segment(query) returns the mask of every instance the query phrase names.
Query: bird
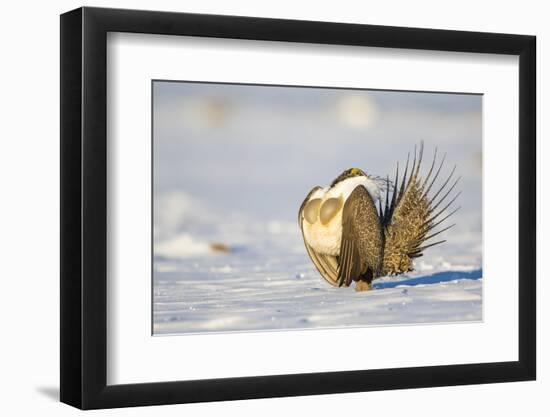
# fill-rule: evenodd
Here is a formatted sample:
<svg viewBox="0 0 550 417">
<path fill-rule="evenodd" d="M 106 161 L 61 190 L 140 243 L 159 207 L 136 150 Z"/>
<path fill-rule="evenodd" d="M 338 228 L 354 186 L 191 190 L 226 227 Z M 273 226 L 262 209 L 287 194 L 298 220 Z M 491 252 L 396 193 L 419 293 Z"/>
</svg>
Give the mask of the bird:
<svg viewBox="0 0 550 417">
<path fill-rule="evenodd" d="M 447 211 L 455 202 L 462 192 L 453 192 L 462 177 L 456 175 L 456 164 L 434 192 L 431 192 L 445 164 L 446 154 L 439 158 L 437 146 L 429 169 L 423 179 L 420 170 L 425 146 L 421 141 L 418 153 L 415 145 L 412 166 L 409 170 L 411 156 L 409 151 L 403 175 L 400 177 L 398 161 L 393 179 L 370 175 L 358 168 L 351 168 L 344 171 L 327 187 L 316 186 L 307 195 L 299 209 L 298 219 L 307 253 L 321 276 L 331 285 L 337 287 L 348 287 L 355 281 L 355 291 L 371 291 L 373 280 L 385 276 L 400 275 L 414 270 L 414 260 L 422 256 L 426 249 L 446 242 L 446 240 L 430 241 L 435 237 L 455 226 L 444 223 L 459 210 L 460 206 Z M 440 225 L 443 229 L 433 230 Z"/>
</svg>

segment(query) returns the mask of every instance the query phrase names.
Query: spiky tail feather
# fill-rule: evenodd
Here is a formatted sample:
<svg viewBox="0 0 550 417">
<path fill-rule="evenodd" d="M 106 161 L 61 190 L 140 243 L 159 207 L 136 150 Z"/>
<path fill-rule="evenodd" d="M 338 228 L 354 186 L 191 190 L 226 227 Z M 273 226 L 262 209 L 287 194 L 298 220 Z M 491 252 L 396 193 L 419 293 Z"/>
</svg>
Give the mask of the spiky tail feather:
<svg viewBox="0 0 550 417">
<path fill-rule="evenodd" d="M 437 159 L 437 147 L 435 151 L 431 167 L 423 182 L 419 175 L 423 154 L 423 143 L 421 143 L 417 161 L 417 152 L 415 146 L 413 166 L 407 178 L 410 155 L 408 156 L 404 174 L 402 178 L 399 177 L 399 163 L 397 166 L 393 191 L 390 199 L 390 182 L 388 177 L 386 192 L 385 207 L 380 209 L 380 216 L 384 229 L 384 253 L 382 275 L 397 275 L 413 270 L 413 259 L 423 255 L 423 250 L 446 241 L 444 240 L 423 245 L 427 241 L 454 226 L 454 224 L 431 234 L 427 233 L 446 220 L 459 209 L 456 209 L 442 219 L 436 221 L 441 214 L 454 202 L 460 193 L 455 194 L 450 201 L 446 201 L 460 179 L 453 180 L 456 165 L 452 170 L 437 192 L 432 197 L 428 196 L 442 169 L 445 159 L 444 155 L 434 176 L 430 181 Z M 446 204 L 443 208 L 435 212 L 441 204 Z M 444 195 L 436 202 L 440 194 Z"/>
</svg>

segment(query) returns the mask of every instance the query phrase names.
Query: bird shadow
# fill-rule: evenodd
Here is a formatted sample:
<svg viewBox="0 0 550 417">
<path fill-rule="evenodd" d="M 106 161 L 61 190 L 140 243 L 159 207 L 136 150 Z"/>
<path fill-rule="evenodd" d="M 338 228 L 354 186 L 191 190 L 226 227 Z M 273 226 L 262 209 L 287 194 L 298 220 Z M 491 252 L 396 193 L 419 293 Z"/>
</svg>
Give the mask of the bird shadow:
<svg viewBox="0 0 550 417">
<path fill-rule="evenodd" d="M 373 284 L 373 288 L 378 289 L 394 288 L 402 285 L 411 286 L 442 283 L 460 279 L 465 279 L 476 280 L 482 278 L 482 269 L 479 269 L 471 271 L 447 271 L 435 273 L 431 275 L 419 277 L 412 277 L 404 280 L 383 282 Z"/>
</svg>

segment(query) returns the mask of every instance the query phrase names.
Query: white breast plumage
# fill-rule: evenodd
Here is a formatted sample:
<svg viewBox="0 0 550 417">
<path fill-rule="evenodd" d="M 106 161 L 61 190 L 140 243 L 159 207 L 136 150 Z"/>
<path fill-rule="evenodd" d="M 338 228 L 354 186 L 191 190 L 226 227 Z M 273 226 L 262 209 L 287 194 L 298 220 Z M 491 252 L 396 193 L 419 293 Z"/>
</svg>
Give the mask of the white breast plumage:
<svg viewBox="0 0 550 417">
<path fill-rule="evenodd" d="M 362 176 L 356 176 L 342 181 L 330 188 L 326 187 L 315 191 L 310 197 L 308 201 L 320 199 L 319 209 L 323 208 L 323 203 L 330 199 L 341 199 L 343 203 L 338 210 L 329 221 L 323 223 L 318 213 L 313 223 L 304 219 L 302 223 L 305 240 L 316 252 L 327 255 L 338 256 L 340 253 L 340 246 L 342 231 L 342 213 L 345 202 L 349 196 L 358 185 L 363 185 L 367 190 L 375 202 L 380 198 L 380 188 L 376 181 L 368 177 Z"/>
</svg>

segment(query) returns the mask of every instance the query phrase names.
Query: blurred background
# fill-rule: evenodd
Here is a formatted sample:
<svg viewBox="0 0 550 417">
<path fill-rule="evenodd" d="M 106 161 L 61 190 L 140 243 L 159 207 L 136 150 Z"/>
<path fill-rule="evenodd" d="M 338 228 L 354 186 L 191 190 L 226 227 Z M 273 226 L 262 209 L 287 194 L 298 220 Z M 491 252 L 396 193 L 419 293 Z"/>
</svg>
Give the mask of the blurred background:
<svg viewBox="0 0 550 417">
<path fill-rule="evenodd" d="M 163 301 L 186 300 L 190 289 L 210 279 L 217 290 L 224 290 L 223 279 L 234 273 L 234 278 L 252 277 L 256 270 L 279 264 L 279 273 L 291 277 L 305 275 L 321 280 L 307 257 L 297 223 L 297 214 L 300 204 L 314 185 L 326 186 L 345 169 L 356 166 L 370 174 L 379 176 L 394 175 L 396 162 L 404 163 L 408 153 L 423 140 L 425 145 L 424 173 L 429 167 L 436 146 L 440 154 L 447 153 L 447 163 L 439 179 L 456 164 L 462 193 L 457 203 L 462 208 L 454 217 L 457 226 L 445 236 L 450 242 L 426 252 L 416 265 L 419 272 L 481 269 L 482 165 L 482 95 L 293 87 L 181 82 L 153 81 L 154 217 L 154 271 L 157 321 L 182 321 L 162 315 Z M 187 291 L 175 297 L 178 287 L 165 288 L 160 285 L 177 282 L 189 284 Z M 210 299 L 215 292 L 209 291 L 201 295 Z M 250 282 L 239 285 L 245 290 Z"/>
</svg>

